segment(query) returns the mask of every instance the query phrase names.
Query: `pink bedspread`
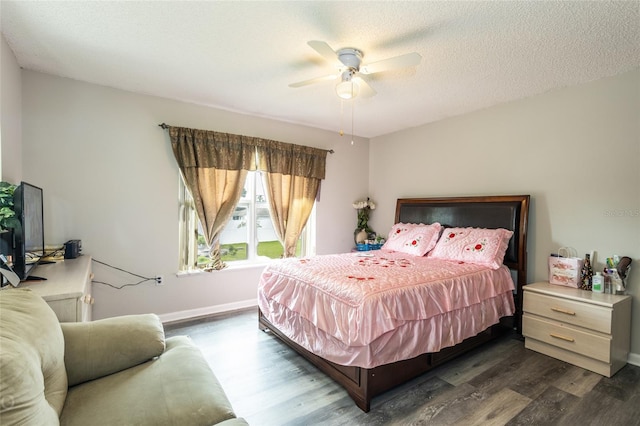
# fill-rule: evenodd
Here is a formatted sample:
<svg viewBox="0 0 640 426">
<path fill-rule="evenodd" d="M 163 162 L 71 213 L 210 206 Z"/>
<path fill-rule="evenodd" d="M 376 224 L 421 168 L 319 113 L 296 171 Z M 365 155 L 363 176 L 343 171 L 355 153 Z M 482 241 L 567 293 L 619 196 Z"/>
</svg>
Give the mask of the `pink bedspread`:
<svg viewBox="0 0 640 426">
<path fill-rule="evenodd" d="M 514 286 L 509 270 L 504 266 L 496 270 L 472 264 L 452 262 L 424 257 L 416 257 L 397 252 L 379 250 L 365 253 L 373 257 L 363 257 L 361 253 L 352 253 L 318 256 L 306 259 L 288 259 L 273 263 L 265 269 L 260 279 L 258 295 L 259 306 L 265 317 L 289 337 L 307 349 L 329 360 L 344 365 L 358 365 L 367 368 L 426 352 L 434 352 L 445 346 L 450 346 L 483 330 L 503 316 L 512 315 L 514 311 L 512 292 Z M 398 347 L 409 344 L 410 348 Z"/>
</svg>

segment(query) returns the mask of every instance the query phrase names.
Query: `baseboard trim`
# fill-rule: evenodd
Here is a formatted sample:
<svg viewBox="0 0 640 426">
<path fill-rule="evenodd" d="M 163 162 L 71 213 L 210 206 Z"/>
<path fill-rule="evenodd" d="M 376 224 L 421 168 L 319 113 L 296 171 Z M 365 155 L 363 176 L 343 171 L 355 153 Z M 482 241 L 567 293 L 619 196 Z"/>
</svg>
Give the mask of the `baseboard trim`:
<svg viewBox="0 0 640 426">
<path fill-rule="evenodd" d="M 636 366 L 640 366 L 640 354 L 632 353 L 630 353 L 627 361 L 628 363 Z"/>
<path fill-rule="evenodd" d="M 210 306 L 188 310 L 180 311 L 158 315 L 163 324 L 202 317 L 245 309 L 258 306 L 256 298 L 227 304 Z"/>
</svg>

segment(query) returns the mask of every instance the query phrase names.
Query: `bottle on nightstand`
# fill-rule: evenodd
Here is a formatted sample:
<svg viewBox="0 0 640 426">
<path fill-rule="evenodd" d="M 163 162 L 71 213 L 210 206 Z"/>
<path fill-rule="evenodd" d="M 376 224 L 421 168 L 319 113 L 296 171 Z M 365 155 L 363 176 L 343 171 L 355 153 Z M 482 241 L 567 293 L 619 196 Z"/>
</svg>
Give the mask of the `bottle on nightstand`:
<svg viewBox="0 0 640 426">
<path fill-rule="evenodd" d="M 601 272 L 596 272 L 592 279 L 592 290 L 593 292 L 602 293 L 604 292 L 604 278 Z"/>
<path fill-rule="evenodd" d="M 592 291 L 592 283 L 593 271 L 591 263 L 590 254 L 585 254 L 585 258 L 581 273 L 581 289 L 586 290 Z"/>
</svg>

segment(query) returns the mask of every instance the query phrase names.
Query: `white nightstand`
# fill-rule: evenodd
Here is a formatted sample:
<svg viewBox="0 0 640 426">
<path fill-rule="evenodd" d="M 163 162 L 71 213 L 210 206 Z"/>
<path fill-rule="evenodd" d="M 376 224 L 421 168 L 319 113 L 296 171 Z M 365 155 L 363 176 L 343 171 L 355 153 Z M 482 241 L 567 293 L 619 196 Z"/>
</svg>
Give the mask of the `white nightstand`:
<svg viewBox="0 0 640 426">
<path fill-rule="evenodd" d="M 525 347 L 608 377 L 610 377 L 626 364 L 630 348 L 631 296 L 598 293 L 541 282 L 524 286 L 523 317 L 523 326 L 522 331 L 525 338 Z"/>
</svg>

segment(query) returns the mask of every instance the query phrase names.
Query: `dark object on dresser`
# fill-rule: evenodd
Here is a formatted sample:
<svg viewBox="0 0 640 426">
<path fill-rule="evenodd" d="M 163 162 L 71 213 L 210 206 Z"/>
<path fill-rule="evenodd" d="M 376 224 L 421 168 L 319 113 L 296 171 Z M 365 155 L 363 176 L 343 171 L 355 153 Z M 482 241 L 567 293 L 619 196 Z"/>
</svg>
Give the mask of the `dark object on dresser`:
<svg viewBox="0 0 640 426">
<path fill-rule="evenodd" d="M 81 255 L 81 251 L 82 246 L 81 244 L 81 240 L 68 240 L 64 245 L 64 259 L 74 259 Z"/>
</svg>

